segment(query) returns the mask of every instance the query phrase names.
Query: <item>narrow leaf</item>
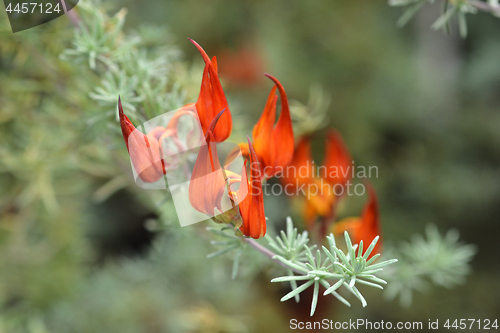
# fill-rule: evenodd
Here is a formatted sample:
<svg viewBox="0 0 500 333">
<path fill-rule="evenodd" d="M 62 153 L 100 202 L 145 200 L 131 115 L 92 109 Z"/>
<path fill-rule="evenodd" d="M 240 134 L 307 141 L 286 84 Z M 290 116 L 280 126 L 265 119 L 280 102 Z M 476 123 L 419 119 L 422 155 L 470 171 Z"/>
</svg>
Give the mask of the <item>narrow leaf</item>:
<svg viewBox="0 0 500 333">
<path fill-rule="evenodd" d="M 310 316 L 313 316 L 317 305 L 318 299 L 319 289 L 319 285 L 318 281 L 315 281 L 314 284 L 313 296 L 312 300 Z"/>
<path fill-rule="evenodd" d="M 311 277 L 309 276 L 300 275 L 298 276 L 285 276 L 272 279 L 271 282 L 283 282 L 294 281 L 307 280 L 311 280 Z"/>
<path fill-rule="evenodd" d="M 344 279 L 340 279 L 339 281 L 329 288 L 325 290 L 324 294 L 322 295 L 327 295 L 333 292 L 339 288 L 344 282 Z"/>
<path fill-rule="evenodd" d="M 388 265 L 392 264 L 398 261 L 397 259 L 392 259 L 376 264 L 372 265 L 368 267 L 371 270 L 376 269 L 387 266 Z"/>
<path fill-rule="evenodd" d="M 295 296 L 295 295 L 300 293 L 306 289 L 310 286 L 316 281 L 313 280 L 311 280 L 303 284 L 296 289 L 290 292 L 282 298 L 281 297 L 281 302 L 283 302 Z"/>
<path fill-rule="evenodd" d="M 377 284 L 366 281 L 359 279 L 357 279 L 357 282 L 363 284 L 371 286 L 376 288 L 383 289 L 384 289 L 383 287 Z"/>
<path fill-rule="evenodd" d="M 363 257 L 366 261 L 374 248 L 379 239 L 379 236 L 376 236 L 373 240 L 369 247 L 366 251 Z"/>
</svg>

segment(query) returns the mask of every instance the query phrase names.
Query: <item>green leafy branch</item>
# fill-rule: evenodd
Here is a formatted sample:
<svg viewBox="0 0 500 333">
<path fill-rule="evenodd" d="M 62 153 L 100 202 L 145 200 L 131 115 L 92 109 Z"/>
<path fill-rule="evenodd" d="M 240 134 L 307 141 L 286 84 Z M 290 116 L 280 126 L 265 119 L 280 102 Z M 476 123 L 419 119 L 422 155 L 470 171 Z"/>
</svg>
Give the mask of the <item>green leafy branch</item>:
<svg viewBox="0 0 500 333">
<path fill-rule="evenodd" d="M 345 253 L 337 247 L 333 235 L 328 236 L 329 249 L 323 245 L 322 250 L 326 257 L 322 261 L 321 251 L 317 249 L 314 257 L 308 245 L 304 245 L 307 261 L 305 262 L 294 263 L 278 255 L 276 257 L 287 265 L 303 272 L 303 276 L 285 276 L 274 279 L 270 282 L 298 281 L 307 281 L 284 296 L 280 301 L 285 301 L 306 290 L 309 286 L 314 285 L 313 295 L 310 315 L 314 315 L 318 299 L 320 285 L 326 288 L 324 296 L 331 294 L 346 305 L 350 306 L 349 302 L 336 291 L 341 287 L 344 287 L 357 298 L 361 301 L 364 308 L 367 304 L 365 299 L 357 288 L 356 283 L 378 288 L 383 289 L 382 284 L 387 284 L 387 282 L 373 275 L 382 270 L 382 267 L 397 262 L 397 259 L 388 260 L 377 264 L 372 264 L 379 255 L 375 255 L 370 259 L 368 259 L 379 238 L 377 236 L 363 255 L 363 242 L 361 242 L 356 256 L 356 247 L 352 245 L 351 239 L 346 231 L 344 235 L 347 246 L 347 253 Z"/>
<path fill-rule="evenodd" d="M 275 240 L 270 236 L 266 236 L 270 246 L 275 252 L 270 251 L 259 244 L 254 240 L 228 234 L 223 231 L 233 228 L 227 227 L 220 229 L 209 228 L 212 232 L 226 239 L 221 242 L 212 242 L 212 244 L 225 247 L 207 257 L 214 257 L 234 250 L 238 250 L 233 267 L 233 279 L 236 275 L 237 267 L 243 246 L 246 242 L 256 249 L 285 267 L 287 275 L 273 279 L 270 282 L 286 282 L 290 283 L 292 290 L 280 300 L 285 301 L 294 297 L 297 303 L 300 299 L 299 294 L 313 285 L 313 295 L 310 316 L 314 314 L 318 301 L 320 285 L 326 289 L 323 294 L 324 296 L 331 294 L 343 303 L 350 307 L 349 302 L 337 292 L 338 288 L 343 287 L 361 301 L 362 305 L 366 306 L 367 302 L 355 284 L 361 284 L 382 289 L 387 282 L 375 275 L 388 265 L 397 262 L 397 259 L 388 260 L 378 263 L 374 263 L 380 254 L 375 254 L 369 259 L 371 253 L 379 239 L 378 235 L 363 254 L 363 242 L 360 242 L 359 247 L 353 246 L 347 231 L 344 235 L 347 246 L 347 252 L 345 253 L 337 247 L 333 235 L 327 236 L 329 247 L 322 246 L 322 251 L 318 249 L 312 254 L 316 246 L 309 246 L 308 232 L 304 231 L 300 235 L 294 226 L 292 220 L 288 217 L 286 232 L 281 231 Z M 299 286 L 296 282 L 305 281 Z"/>
<path fill-rule="evenodd" d="M 184 87 L 179 87 L 177 73 L 173 68 L 179 65 L 180 50 L 174 45 L 172 36 L 166 28 L 144 25 L 137 30 L 126 33 L 123 29 L 127 10 L 123 9 L 113 16 L 108 16 L 106 12 L 101 9 L 99 0 L 80 1 L 78 8 L 80 29 L 76 30 L 70 47 L 63 52 L 60 57 L 64 60 L 71 60 L 74 64 L 87 63 L 91 72 L 89 76 L 95 83 L 94 90 L 89 93 L 90 98 L 98 102 L 104 109 L 97 112 L 88 119 L 88 124 L 92 125 L 103 120 L 118 121 L 117 99 L 121 96 L 122 104 L 128 117 L 135 122 L 143 122 L 156 116 L 185 104 L 187 98 Z"/>
</svg>

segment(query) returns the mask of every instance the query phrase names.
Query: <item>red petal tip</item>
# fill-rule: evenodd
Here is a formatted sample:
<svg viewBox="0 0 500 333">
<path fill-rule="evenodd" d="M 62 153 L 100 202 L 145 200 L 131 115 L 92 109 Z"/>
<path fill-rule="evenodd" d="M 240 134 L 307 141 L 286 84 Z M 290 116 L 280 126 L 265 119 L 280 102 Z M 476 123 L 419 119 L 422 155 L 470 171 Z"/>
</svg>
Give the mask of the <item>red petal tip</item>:
<svg viewBox="0 0 500 333">
<path fill-rule="evenodd" d="M 206 64 L 209 63 L 211 64 L 211 61 L 207 54 L 204 50 L 197 42 L 190 38 L 188 38 L 195 46 L 201 54 Z"/>
<path fill-rule="evenodd" d="M 247 137 L 249 149 L 249 157 L 251 162 L 254 163 L 256 163 L 255 162 L 259 164 L 260 163 L 258 159 L 257 155 L 251 142 L 248 136 Z"/>
<path fill-rule="evenodd" d="M 119 95 L 118 105 L 120 118 L 124 113 L 123 114 L 123 110 L 121 102 L 121 99 Z"/>
<path fill-rule="evenodd" d="M 270 74 L 266 73 L 263 74 L 277 84 L 280 82 L 275 78 L 275 77 Z"/>
<path fill-rule="evenodd" d="M 209 129 L 206 131 L 211 131 L 213 135 L 213 132 L 215 132 L 215 128 L 219 119 L 223 114 L 226 110 L 226 108 L 223 109 L 223 110 L 218 113 L 212 121 L 209 126 Z"/>
</svg>

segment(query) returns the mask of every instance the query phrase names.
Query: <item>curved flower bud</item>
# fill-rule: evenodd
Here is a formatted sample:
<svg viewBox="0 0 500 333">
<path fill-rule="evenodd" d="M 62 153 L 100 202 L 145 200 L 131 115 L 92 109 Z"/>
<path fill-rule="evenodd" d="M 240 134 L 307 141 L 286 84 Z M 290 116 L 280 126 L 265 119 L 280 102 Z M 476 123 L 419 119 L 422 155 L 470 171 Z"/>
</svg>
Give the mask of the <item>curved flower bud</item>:
<svg viewBox="0 0 500 333">
<path fill-rule="evenodd" d="M 151 135 L 146 135 L 137 130 L 128 117 L 124 114 L 120 98 L 118 102 L 120 123 L 124 139 L 134 168 L 140 178 L 145 182 L 151 183 L 157 181 L 166 173 L 163 161 L 160 156 L 160 149 L 157 138 Z"/>
</svg>

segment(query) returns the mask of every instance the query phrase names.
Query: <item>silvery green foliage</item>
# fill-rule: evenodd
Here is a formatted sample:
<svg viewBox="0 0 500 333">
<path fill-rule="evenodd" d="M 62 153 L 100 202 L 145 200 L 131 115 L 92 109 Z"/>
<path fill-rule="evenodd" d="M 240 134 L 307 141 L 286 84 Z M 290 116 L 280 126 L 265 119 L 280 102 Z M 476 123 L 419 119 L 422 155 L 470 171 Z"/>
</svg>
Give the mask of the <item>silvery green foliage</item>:
<svg viewBox="0 0 500 333">
<path fill-rule="evenodd" d="M 309 241 L 308 232 L 304 231 L 299 235 L 296 228 L 293 227 L 293 222 L 289 216 L 287 219 L 287 229 L 286 234 L 282 229 L 281 233 L 281 237 L 276 236 L 276 241 L 266 233 L 266 240 L 268 241 L 269 245 L 280 257 L 285 259 L 292 263 L 303 262 L 307 260 L 307 255 L 306 245 Z M 297 283 L 294 279 L 290 280 L 290 285 L 293 290 L 297 289 Z M 289 276 L 293 276 L 293 270 L 289 268 L 286 268 L 286 272 Z M 298 292 L 294 297 L 296 302 L 300 302 L 300 296 Z M 314 245 L 309 248 L 309 252 L 317 246 Z"/>
<path fill-rule="evenodd" d="M 328 247 L 322 246 L 321 251 L 314 245 L 310 246 L 307 230 L 299 234 L 291 219 L 287 218 L 286 232 L 281 231 L 279 236 L 273 237 L 266 235 L 269 246 L 274 252 L 254 244 L 252 246 L 285 267 L 286 275 L 271 280 L 271 282 L 288 282 L 292 290 L 280 300 L 284 301 L 294 298 L 298 302 L 300 293 L 312 286 L 313 295 L 310 315 L 314 315 L 319 295 L 320 285 L 325 287 L 324 296 L 331 294 L 346 305 L 351 305 L 338 291 L 343 289 L 352 294 L 366 307 L 368 303 L 356 286 L 361 284 L 380 289 L 384 289 L 382 285 L 388 284 L 385 294 L 389 300 L 399 295 L 401 303 L 408 307 L 411 303 L 413 290 L 424 290 L 429 284 L 429 279 L 433 284 L 450 288 L 465 281 L 465 277 L 470 271 L 469 263 L 476 252 L 475 245 L 463 245 L 458 240 L 459 236 L 457 230 L 450 230 L 443 238 L 432 224 L 426 228 L 426 239 L 420 235 L 416 235 L 411 243 L 405 243 L 398 250 L 387 248 L 383 257 L 398 258 L 382 261 L 376 261 L 380 254 L 371 254 L 380 237 L 376 236 L 365 253 L 362 240 L 359 245 L 353 245 L 347 231 L 344 235 L 347 251 L 345 252 L 338 248 L 333 235 L 327 237 Z M 254 242 L 234 235 L 232 227 L 225 226 L 221 229 L 215 228 L 206 229 L 225 239 L 211 244 L 224 247 L 222 249 L 207 256 L 212 257 L 221 255 L 230 251 L 237 250 L 233 265 L 232 278 L 236 277 L 238 271 L 239 259 L 247 244 Z M 397 261 L 399 265 L 391 265 Z"/>
<path fill-rule="evenodd" d="M 282 231 L 274 240 L 271 236 L 266 236 L 269 245 L 275 252 L 270 252 L 259 245 L 254 247 L 262 250 L 285 268 L 287 275 L 273 279 L 270 282 L 286 282 L 290 283 L 292 290 L 280 300 L 284 301 L 293 298 L 298 302 L 300 293 L 313 285 L 314 290 L 310 315 L 314 315 L 319 295 L 320 284 L 326 289 L 323 295 L 332 295 L 348 306 L 350 306 L 349 302 L 337 292 L 341 286 L 360 300 L 364 307 L 367 303 L 355 284 L 361 284 L 383 289 L 381 285 L 387 282 L 375 276 L 384 267 L 397 261 L 396 259 L 373 263 L 380 256 L 377 254 L 368 259 L 379 238 L 375 238 L 363 255 L 363 241 L 356 252 L 357 245 L 353 246 L 347 231 L 344 235 L 347 246 L 347 252 L 345 253 L 337 247 L 333 235 L 327 236 L 329 247 L 322 246 L 322 252 L 318 249 L 314 252 L 316 245 L 308 246 L 309 240 L 307 230 L 299 234 L 291 219 L 287 217 L 287 225 L 286 232 Z M 224 247 L 220 250 L 211 254 L 207 257 L 218 256 L 233 250 L 237 250 L 233 268 L 233 278 L 237 275 L 240 255 L 249 240 L 224 232 L 233 228 L 225 227 L 221 229 L 211 228 L 206 229 L 225 239 L 211 244 Z M 299 286 L 296 281 L 305 281 Z"/>
<path fill-rule="evenodd" d="M 344 234 L 347 250 L 346 254 L 338 248 L 333 235 L 327 236 L 329 247 L 322 246 L 322 251 L 316 250 L 314 254 L 309 246 L 302 241 L 307 235 L 297 236 L 297 231 L 293 226 L 291 219 L 287 219 L 287 234 L 281 232 L 281 241 L 277 236 L 277 242 L 280 246 L 282 255 L 277 254 L 275 257 L 300 275 L 291 274 L 271 280 L 271 282 L 278 282 L 305 281 L 301 286 L 292 286 L 292 290 L 280 300 L 285 301 L 297 295 L 311 286 L 314 288 L 310 315 L 314 314 L 318 300 L 320 284 L 326 289 L 323 295 L 331 294 L 349 307 L 349 302 L 337 292 L 341 286 L 360 300 L 364 307 L 368 304 L 357 288 L 356 283 L 383 289 L 381 285 L 388 283 L 374 275 L 384 267 L 398 261 L 394 259 L 374 264 L 379 255 L 377 254 L 368 259 L 379 238 L 378 235 L 373 241 L 363 255 L 363 243 L 361 241 L 356 256 L 356 246 L 353 246 L 347 231 Z M 270 243 L 271 248 L 277 249 L 276 243 Z M 301 256 L 305 256 L 306 260 L 298 260 Z M 290 254 L 300 254 L 291 258 Z M 326 256 L 322 259 L 322 253 Z"/>
<path fill-rule="evenodd" d="M 118 121 L 117 99 L 120 95 L 125 114 L 134 122 L 142 122 L 186 104 L 186 94 L 173 77 L 173 67 L 178 66 L 181 53 L 177 46 L 173 43 L 173 38 L 166 28 L 146 25 L 141 26 L 138 30 L 127 33 L 123 31 L 126 13 L 124 8 L 110 18 L 99 6 L 100 1 L 96 0 L 80 1 L 78 6 L 80 15 L 79 28 L 75 32 L 71 47 L 61 54 L 61 58 L 73 61 L 75 63 L 86 63 L 91 71 L 99 78 L 93 91 L 89 93 L 90 98 L 96 101 L 105 110 L 96 110 L 96 114 L 87 121 L 91 125 L 105 119 Z"/>
<path fill-rule="evenodd" d="M 137 111 L 136 105 L 144 99 L 140 96 L 136 96 L 135 91 L 138 85 L 138 80 L 137 76 L 128 76 L 123 70 L 113 69 L 105 73 L 101 86 L 96 87 L 94 92 L 90 92 L 89 96 L 100 104 L 109 107 L 113 110 L 116 104 L 116 96 L 120 95 L 121 99 L 123 100 L 122 105 L 126 113 L 135 112 Z M 114 116 L 118 119 L 118 113 Z"/>
<path fill-rule="evenodd" d="M 211 245 L 220 246 L 223 248 L 206 256 L 209 258 L 213 258 L 235 250 L 235 255 L 233 261 L 231 278 L 234 279 L 237 277 L 239 269 L 240 259 L 246 244 L 241 241 L 241 237 L 235 236 L 234 232 L 226 233 L 227 230 L 231 231 L 234 229 L 226 226 L 221 229 L 210 227 L 207 228 L 207 230 L 218 236 L 222 237 L 224 239 L 220 241 L 211 241 Z"/>
<path fill-rule="evenodd" d="M 386 270 L 381 275 L 390 282 L 385 294 L 388 299 L 392 299 L 399 295 L 400 303 L 405 307 L 411 306 L 413 290 L 423 291 L 430 287 L 430 282 L 435 285 L 450 288 L 465 282 L 466 275 L 470 274 L 470 262 L 477 251 L 476 246 L 469 244 L 463 244 L 459 242 L 459 232 L 453 229 L 449 231 L 442 237 L 434 225 L 427 225 L 426 230 L 426 238 L 420 235 L 416 235 L 411 242 L 405 243 L 398 249 L 389 249 L 384 255 L 399 258 L 399 264 Z"/>
<path fill-rule="evenodd" d="M 123 40 L 120 36 L 125 20 L 126 10 L 121 10 L 112 18 L 108 17 L 105 12 L 97 7 L 98 1 L 80 1 L 78 6 L 81 17 L 80 26 L 76 31 L 72 44 L 72 48 L 65 50 L 62 56 L 64 58 L 69 57 L 74 58 L 77 63 L 88 62 L 89 67 L 95 71 L 100 64 L 110 67 L 117 67 L 112 60 L 131 48 L 134 44 L 138 43 L 139 39 L 135 38 Z"/>
<path fill-rule="evenodd" d="M 451 30 L 451 26 L 450 23 L 453 17 L 457 17 L 458 26 L 460 35 L 462 38 L 466 38 L 468 32 L 466 16 L 468 14 L 475 14 L 480 10 L 491 14 L 498 17 L 500 16 L 500 7 L 497 0 L 493 0 L 486 2 L 475 0 L 446 0 L 442 1 L 428 0 L 389 0 L 388 2 L 390 6 L 394 6 L 407 7 L 397 22 L 397 25 L 401 27 L 408 23 L 423 6 L 428 3 L 434 4 L 441 3 L 443 8 L 441 16 L 435 21 L 431 27 L 432 29 L 437 30 L 444 29 L 448 34 Z"/>
</svg>

